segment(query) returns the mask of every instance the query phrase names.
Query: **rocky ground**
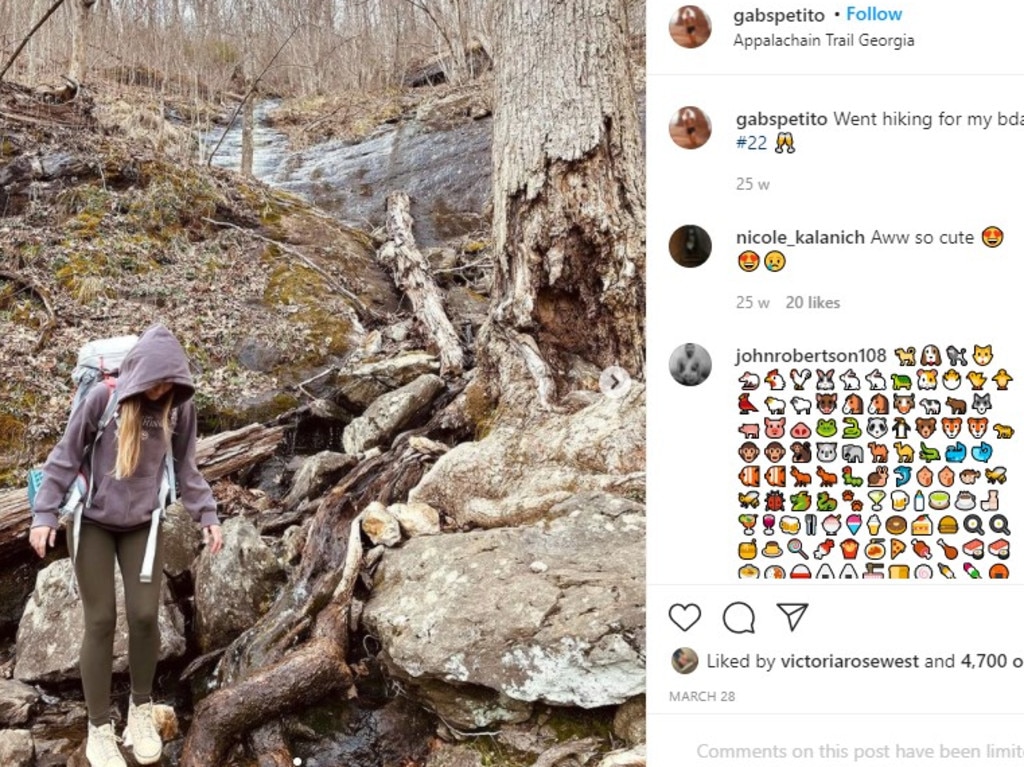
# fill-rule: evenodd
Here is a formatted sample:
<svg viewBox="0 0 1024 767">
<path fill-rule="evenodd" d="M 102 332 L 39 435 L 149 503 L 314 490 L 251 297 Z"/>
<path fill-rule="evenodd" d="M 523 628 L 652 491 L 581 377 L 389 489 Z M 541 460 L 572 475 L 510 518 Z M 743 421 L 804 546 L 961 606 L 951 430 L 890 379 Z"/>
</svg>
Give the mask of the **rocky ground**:
<svg viewBox="0 0 1024 767">
<path fill-rule="evenodd" d="M 214 483 L 225 521 L 226 550 L 214 558 L 201 551 L 197 529 L 177 510 L 168 519 L 159 693 L 177 708 L 179 733 L 189 725 L 192 705 L 218 684 L 214 667 L 225 647 L 260 618 L 293 584 L 312 517 L 345 478 L 389 464 L 388 487 L 359 509 L 363 553 L 351 612 L 349 661 L 357 679 L 346 700 L 326 700 L 287 719 L 286 731 L 304 765 L 627 765 L 644 763 L 644 389 L 639 383 L 623 398 L 603 397 L 594 386 L 575 393 L 564 412 L 508 423 L 497 413 L 476 411 L 464 391 L 474 372 L 442 377 L 436 348 L 376 255 L 385 233 L 347 227 L 296 196 L 189 162 L 192 141 L 179 125 L 186 105 L 175 106 L 176 121 L 162 120 L 151 95 L 109 86 L 57 122 L 4 124 L 0 139 L 0 325 L 6 373 L 0 380 L 0 482 L 16 487 L 25 468 L 44 457 L 65 423 L 75 349 L 87 339 L 139 331 L 154 321 L 173 327 L 192 357 L 206 434 L 283 417 L 289 433 L 274 459 Z M 0 765 L 75 764 L 85 723 L 74 661 L 82 618 L 67 588 L 68 562 L 59 551 L 46 560 L 34 585 L 0 575 L 26 609 L 0 627 L 12 640 L 0 657 Z M 382 120 L 407 119 L 448 131 L 488 110 L 486 84 L 423 95 L 410 93 L 285 105 L 274 121 L 298 143 L 369 136 Z M 490 263 L 486 229 L 443 242 L 426 253 L 467 353 L 487 309 Z M 183 742 L 170 720 L 165 764 L 174 764 Z M 125 665 L 122 628 L 116 666 Z M 118 675 L 114 692 L 123 698 L 125 677 Z M 232 763 L 250 764 L 240 749 Z"/>
</svg>

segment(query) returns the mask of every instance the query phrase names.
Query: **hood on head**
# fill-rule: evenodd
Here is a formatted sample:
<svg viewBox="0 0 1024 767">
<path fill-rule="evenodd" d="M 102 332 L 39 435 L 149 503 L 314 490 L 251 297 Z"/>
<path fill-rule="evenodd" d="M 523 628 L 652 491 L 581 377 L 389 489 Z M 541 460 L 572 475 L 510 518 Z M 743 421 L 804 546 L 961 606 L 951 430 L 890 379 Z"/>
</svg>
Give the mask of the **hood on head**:
<svg viewBox="0 0 1024 767">
<path fill-rule="evenodd" d="M 118 395 L 122 400 L 142 393 L 157 383 L 168 382 L 173 384 L 174 406 L 179 405 L 191 398 L 195 390 L 186 355 L 180 343 L 168 329 L 161 325 L 155 325 L 144 332 L 136 344 L 129 352 L 122 363 L 117 385 Z"/>
</svg>

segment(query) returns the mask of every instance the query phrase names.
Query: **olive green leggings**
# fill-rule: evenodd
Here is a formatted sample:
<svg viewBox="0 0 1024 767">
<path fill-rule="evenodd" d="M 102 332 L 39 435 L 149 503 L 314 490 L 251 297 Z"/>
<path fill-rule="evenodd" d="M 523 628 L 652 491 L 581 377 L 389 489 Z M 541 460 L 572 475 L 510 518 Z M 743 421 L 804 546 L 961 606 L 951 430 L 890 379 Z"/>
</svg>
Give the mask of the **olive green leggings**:
<svg viewBox="0 0 1024 767">
<path fill-rule="evenodd" d="M 80 670 L 90 723 L 97 727 L 111 722 L 110 707 L 114 639 L 117 615 L 116 611 L 114 565 L 116 560 L 119 565 L 124 583 L 126 613 L 128 628 L 128 656 L 133 700 L 139 705 L 150 699 L 160 645 L 158 614 L 163 565 L 163 535 L 159 536 L 151 583 L 142 583 L 139 577 L 150 527 L 126 532 L 113 532 L 83 521 L 75 569 L 83 607 L 85 629 L 80 654 Z"/>
</svg>

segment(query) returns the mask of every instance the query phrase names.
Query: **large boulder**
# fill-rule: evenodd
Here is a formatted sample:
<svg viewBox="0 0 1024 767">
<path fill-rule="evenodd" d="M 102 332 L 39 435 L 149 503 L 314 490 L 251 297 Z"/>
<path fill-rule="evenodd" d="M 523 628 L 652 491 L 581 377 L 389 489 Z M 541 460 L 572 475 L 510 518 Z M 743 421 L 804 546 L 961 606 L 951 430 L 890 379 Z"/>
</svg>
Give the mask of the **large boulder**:
<svg viewBox="0 0 1024 767">
<path fill-rule="evenodd" d="M 61 559 L 40 572 L 31 598 L 27 604 L 17 633 L 14 678 L 31 683 L 40 682 L 53 683 L 79 679 L 78 658 L 84 631 L 84 620 L 79 597 L 70 588 L 72 568 L 70 559 Z M 159 612 L 160 660 L 181 657 L 186 649 L 183 617 L 174 602 L 165 582 L 162 588 Z M 114 671 L 119 673 L 127 670 L 128 637 L 124 606 L 124 588 L 119 569 L 115 567 L 115 592 L 118 614 L 114 642 Z"/>
<path fill-rule="evenodd" d="M 202 652 L 208 652 L 227 645 L 240 633 L 251 627 L 269 609 L 285 579 L 285 572 L 271 548 L 263 541 L 254 525 L 243 517 L 233 517 L 222 525 L 224 548 L 215 555 L 205 550 L 197 562 L 194 573 L 197 641 Z"/>
<path fill-rule="evenodd" d="M 288 508 L 295 508 L 304 500 L 316 498 L 325 490 L 352 469 L 359 462 L 355 457 L 331 451 L 322 451 L 305 460 L 294 478 L 291 489 L 283 501 L 283 505 Z"/>
<path fill-rule="evenodd" d="M 534 702 L 590 708 L 622 703 L 644 691 L 645 595 L 645 517 L 642 505 L 599 492 L 569 499 L 563 517 L 529 526 L 414 538 L 385 554 L 363 615 L 364 624 L 382 643 L 382 657 L 392 674 L 424 696 L 441 716 L 457 726 L 477 728 L 504 721 L 523 721 Z"/>
<path fill-rule="evenodd" d="M 34 688 L 16 680 L 0 679 L 0 725 L 7 727 L 26 723 L 30 718 L 32 707 L 40 697 Z"/>
<path fill-rule="evenodd" d="M 443 456 L 409 495 L 409 500 L 425 502 L 453 519 L 459 525 L 498 527 L 529 523 L 547 515 L 553 507 L 578 492 L 609 490 L 622 495 L 644 493 L 646 388 L 636 383 L 623 398 L 601 397 L 594 403 L 571 414 L 547 414 L 534 425 L 498 424 L 482 441 L 460 444 Z"/>
<path fill-rule="evenodd" d="M 32 767 L 35 755 L 34 741 L 29 730 L 0 730 L 0 765 L 7 767 Z"/>
<path fill-rule="evenodd" d="M 161 533 L 163 537 L 164 571 L 170 578 L 177 578 L 189 572 L 192 565 L 202 548 L 202 532 L 200 527 L 184 509 L 179 501 L 167 507 L 162 525 Z"/>
<path fill-rule="evenodd" d="M 407 425 L 426 412 L 434 400 L 446 388 L 443 381 L 438 375 L 424 374 L 408 384 L 375 400 L 360 417 L 353 420 L 345 429 L 343 435 L 343 444 L 346 452 L 350 454 L 362 453 L 374 447 L 387 446 L 395 435 Z"/>
</svg>

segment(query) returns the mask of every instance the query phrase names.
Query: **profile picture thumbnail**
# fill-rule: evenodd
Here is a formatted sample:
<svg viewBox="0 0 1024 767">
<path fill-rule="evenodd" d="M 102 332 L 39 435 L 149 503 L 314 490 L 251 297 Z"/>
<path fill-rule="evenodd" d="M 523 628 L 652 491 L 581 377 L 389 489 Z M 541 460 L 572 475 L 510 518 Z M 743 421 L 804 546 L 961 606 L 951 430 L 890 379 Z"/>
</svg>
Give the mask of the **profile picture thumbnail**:
<svg viewBox="0 0 1024 767">
<path fill-rule="evenodd" d="M 710 374 L 712 365 L 711 356 L 705 348 L 693 342 L 688 342 L 676 348 L 670 357 L 669 366 L 670 373 L 677 382 L 685 386 L 695 386 L 704 382 Z"/>
<path fill-rule="evenodd" d="M 690 674 L 699 666 L 699 659 L 696 651 L 688 647 L 681 647 L 674 651 L 671 660 L 673 669 L 680 674 Z"/>
<path fill-rule="evenodd" d="M 675 230 L 669 239 L 669 252 L 673 260 L 681 266 L 689 268 L 698 267 L 705 263 L 711 254 L 712 246 L 711 238 L 707 231 L 698 225 L 684 225 Z"/>
<path fill-rule="evenodd" d="M 685 106 L 676 111 L 670 122 L 669 133 L 674 143 L 685 149 L 696 149 L 702 147 L 711 138 L 711 123 L 708 117 L 698 106 Z"/>
<path fill-rule="evenodd" d="M 711 37 L 711 23 L 706 13 L 699 6 L 687 5 L 679 8 L 673 15 L 669 25 L 669 32 L 674 42 L 682 47 L 690 49 L 700 47 Z"/>
</svg>

